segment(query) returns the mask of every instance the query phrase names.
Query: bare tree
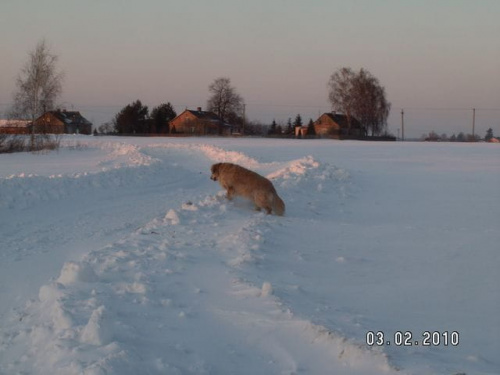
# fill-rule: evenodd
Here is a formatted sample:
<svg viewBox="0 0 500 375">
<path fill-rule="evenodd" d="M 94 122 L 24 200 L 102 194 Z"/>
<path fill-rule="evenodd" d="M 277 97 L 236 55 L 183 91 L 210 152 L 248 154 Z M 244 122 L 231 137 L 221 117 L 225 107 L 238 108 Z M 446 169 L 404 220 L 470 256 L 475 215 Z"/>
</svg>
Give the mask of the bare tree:
<svg viewBox="0 0 500 375">
<path fill-rule="evenodd" d="M 115 128 L 113 122 L 109 121 L 100 125 L 98 128 L 99 133 L 104 134 L 112 134 L 115 130 Z"/>
<path fill-rule="evenodd" d="M 364 126 L 365 130 L 371 130 L 372 135 L 379 134 L 383 131 L 386 125 L 391 105 L 386 98 L 385 90 L 374 76 L 366 70 L 362 69 L 357 73 L 353 72 L 351 68 L 343 67 L 332 74 L 328 83 L 329 91 L 329 99 L 333 110 L 344 113 L 347 119 L 348 125 L 348 131 L 350 130 L 353 116 Z"/>
<path fill-rule="evenodd" d="M 354 86 L 354 101 L 353 116 L 357 118 L 365 128 L 367 130 L 371 130 L 371 136 L 382 133 L 385 129 L 391 105 L 386 99 L 385 90 L 379 83 L 378 79 L 362 68 L 355 77 Z"/>
<path fill-rule="evenodd" d="M 62 91 L 63 73 L 56 70 L 56 64 L 59 56 L 52 54 L 45 40 L 41 40 L 36 46 L 34 51 L 30 52 L 28 60 L 23 68 L 16 81 L 17 90 L 14 95 L 14 103 L 11 112 L 11 116 L 21 118 L 34 120 L 46 111 L 54 109 L 56 100 Z M 35 126 L 32 124 L 32 137 L 31 142 L 33 147 Z"/>
<path fill-rule="evenodd" d="M 354 91 L 354 83 L 356 75 L 351 68 L 343 67 L 332 74 L 328 83 L 329 91 L 329 100 L 332 106 L 332 110 L 344 113 L 347 119 L 348 127 L 348 132 L 350 131 L 355 102 L 354 101 L 355 96 Z"/>
<path fill-rule="evenodd" d="M 242 113 L 244 106 L 243 98 L 236 92 L 235 88 L 231 86 L 230 78 L 221 77 L 216 79 L 209 87 L 209 91 L 211 95 L 207 103 L 208 110 L 213 112 L 219 116 L 224 121 L 228 121 L 240 118 L 242 118 L 241 112 Z"/>
</svg>

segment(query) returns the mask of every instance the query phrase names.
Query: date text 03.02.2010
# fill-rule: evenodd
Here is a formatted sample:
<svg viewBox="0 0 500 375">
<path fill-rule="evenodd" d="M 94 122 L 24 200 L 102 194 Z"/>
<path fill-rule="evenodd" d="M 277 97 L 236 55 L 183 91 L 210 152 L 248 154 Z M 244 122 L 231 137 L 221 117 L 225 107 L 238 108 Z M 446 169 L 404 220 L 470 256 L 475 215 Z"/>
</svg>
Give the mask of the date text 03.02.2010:
<svg viewBox="0 0 500 375">
<path fill-rule="evenodd" d="M 388 346 L 392 345 L 397 346 L 459 346 L 459 333 L 456 331 L 425 331 L 419 336 L 414 335 L 411 331 L 397 331 L 392 335 L 387 335 L 382 331 L 368 331 L 366 334 L 366 344 L 369 346 Z"/>
</svg>

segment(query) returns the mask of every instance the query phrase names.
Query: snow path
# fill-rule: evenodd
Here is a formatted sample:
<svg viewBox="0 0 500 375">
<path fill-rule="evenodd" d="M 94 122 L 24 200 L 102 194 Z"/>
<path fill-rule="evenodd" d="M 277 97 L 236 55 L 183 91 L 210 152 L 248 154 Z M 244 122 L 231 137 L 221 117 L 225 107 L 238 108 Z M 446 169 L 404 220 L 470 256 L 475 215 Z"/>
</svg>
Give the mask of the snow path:
<svg viewBox="0 0 500 375">
<path fill-rule="evenodd" d="M 31 291 L 30 297 L 36 296 L 39 287 L 60 270 L 65 260 L 77 259 L 93 248 L 99 248 L 126 235 L 164 211 L 166 204 L 158 202 L 185 196 L 189 199 L 196 189 L 196 185 L 186 185 L 183 180 L 186 174 L 176 173 L 177 168 L 168 163 L 163 163 L 142 153 L 135 146 L 108 142 L 83 144 L 79 141 L 78 148 L 63 149 L 58 155 L 46 155 L 53 165 L 44 156 L 37 159 L 45 160 L 48 165 L 38 170 L 45 173 L 40 175 L 23 173 L 17 176 L 4 171 L 5 178 L 0 180 L 0 209 L 4 214 L 0 215 L 0 226 L 2 230 L 2 241 L 0 255 L 0 285 L 9 285 L 9 289 L 0 288 L 0 319 L 9 311 L 23 306 L 25 302 L 16 297 L 27 290 Z M 85 160 L 89 152 L 92 156 L 97 145 L 99 157 L 90 161 L 95 165 L 82 165 L 81 172 L 60 174 L 60 159 Z M 27 271 L 22 275 L 15 271 L 19 268 Z M 30 154 L 22 157 L 38 158 Z M 101 149 L 105 151 L 105 157 L 100 154 Z"/>
<path fill-rule="evenodd" d="M 15 184 L 23 176 L 11 178 L 13 193 L 8 203 L 15 212 L 38 205 L 39 210 L 32 210 L 34 221 L 49 207 L 62 210 L 79 194 L 92 189 L 92 201 L 84 199 L 73 208 L 83 216 L 73 222 L 69 215 L 58 214 L 26 237 L 41 239 L 38 244 L 24 244 L 25 252 L 15 247 L 20 239 L 13 229 L 7 239 L 8 248 L 32 260 L 50 251 L 49 246 L 55 246 L 60 253 L 65 245 L 83 240 L 85 236 L 97 237 L 91 245 L 96 246 L 71 253 L 78 261 L 67 261 L 53 273 L 53 280 L 39 289 L 38 296 L 10 317 L 10 328 L 0 336 L 0 373 L 13 370 L 41 374 L 112 374 L 165 373 L 180 374 L 259 373 L 274 374 L 323 373 L 368 374 L 393 372 L 384 354 L 375 350 L 369 351 L 320 326 L 299 318 L 273 294 L 271 283 L 247 280 L 248 270 L 263 264 L 272 243 L 273 232 L 296 226 L 296 220 L 308 221 L 330 207 L 321 207 L 319 200 L 299 201 L 293 198 L 295 192 L 312 186 L 318 193 L 333 188 L 343 199 L 348 176 L 345 171 L 320 163 L 309 157 L 282 163 L 261 164 L 243 154 L 205 145 L 160 145 L 141 150 L 138 164 L 130 163 L 100 172 L 59 178 L 31 177 L 37 193 L 29 195 L 30 183 Z M 206 190 L 219 191 L 206 174 L 201 174 L 213 161 L 232 161 L 269 173 L 290 206 L 286 219 L 252 212 L 251 205 L 244 201 L 226 202 L 223 194 L 207 195 Z M 81 238 L 61 232 L 53 239 L 48 234 L 67 220 L 71 229 L 82 228 Z M 128 206 L 123 204 L 132 198 L 134 190 L 143 191 L 147 188 L 150 195 L 136 199 Z M 199 183 L 186 192 L 179 182 L 188 175 L 190 181 Z M 118 240 L 106 246 L 99 246 L 100 241 L 111 238 L 108 231 L 114 231 Z M 91 223 L 91 219 L 107 211 L 124 216 L 99 218 Z M 123 223 L 124 217 L 133 216 L 142 203 L 134 222 Z M 112 209 L 105 201 L 117 192 L 120 199 L 113 198 Z M 158 198 L 168 201 L 152 208 Z M 147 215 L 155 212 L 157 217 L 144 220 Z M 26 196 L 34 198 L 26 207 Z M 54 271 L 52 266 L 40 275 Z M 304 210 L 311 213 L 302 218 Z M 193 158 L 196 153 L 205 158 Z M 47 238 L 45 247 L 42 232 Z"/>
</svg>

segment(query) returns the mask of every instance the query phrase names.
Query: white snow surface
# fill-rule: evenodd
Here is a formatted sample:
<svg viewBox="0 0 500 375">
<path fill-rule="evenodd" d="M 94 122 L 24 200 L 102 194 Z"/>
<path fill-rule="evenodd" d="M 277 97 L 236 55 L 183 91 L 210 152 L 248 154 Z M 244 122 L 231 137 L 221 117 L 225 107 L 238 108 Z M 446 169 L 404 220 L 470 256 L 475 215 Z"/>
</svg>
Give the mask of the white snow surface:
<svg viewBox="0 0 500 375">
<path fill-rule="evenodd" d="M 492 144 L 374 143 L 353 141 L 204 138 L 132 138 L 67 136 L 59 152 L 0 155 L 0 374 L 449 374 L 500 374 L 500 323 L 500 146 Z M 284 218 L 255 211 L 251 203 L 239 198 L 229 203 L 219 185 L 209 179 L 211 164 L 223 161 L 237 163 L 269 177 L 287 206 Z M 459 333 L 459 344 L 422 346 L 423 331 Z M 383 332 L 391 345 L 366 345 L 367 332 Z M 397 346 L 394 341 L 395 332 L 412 332 L 411 346 Z"/>
</svg>

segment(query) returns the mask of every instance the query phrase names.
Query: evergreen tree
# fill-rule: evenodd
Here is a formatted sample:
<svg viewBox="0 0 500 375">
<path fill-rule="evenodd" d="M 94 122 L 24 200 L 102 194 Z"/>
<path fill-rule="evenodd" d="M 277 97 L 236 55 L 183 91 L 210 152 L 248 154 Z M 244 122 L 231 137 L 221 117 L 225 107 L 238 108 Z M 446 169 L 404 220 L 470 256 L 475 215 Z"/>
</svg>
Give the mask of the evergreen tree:
<svg viewBox="0 0 500 375">
<path fill-rule="evenodd" d="M 314 120 L 310 119 L 308 124 L 307 133 L 308 136 L 316 136 L 316 133 L 313 121 Z"/>
<path fill-rule="evenodd" d="M 173 119 L 177 116 L 176 112 L 170 102 L 166 104 L 161 104 L 153 109 L 151 112 L 151 118 L 155 128 L 156 132 L 161 134 L 165 134 L 169 132 L 169 121 Z"/>
<path fill-rule="evenodd" d="M 287 127 L 285 135 L 286 134 L 293 134 L 294 130 L 292 126 L 291 118 L 289 118 L 287 123 Z"/>
<path fill-rule="evenodd" d="M 137 101 L 130 104 L 123 108 L 115 117 L 114 122 L 115 128 L 117 133 L 122 134 L 137 134 L 135 133 L 143 134 L 149 132 L 148 113 L 148 106 L 143 106 L 140 100 Z"/>
<path fill-rule="evenodd" d="M 283 134 L 283 130 L 281 125 L 277 125 L 276 128 L 276 134 L 281 136 Z"/>
<path fill-rule="evenodd" d="M 301 116 L 299 115 L 301 114 L 297 114 L 297 115 L 294 121 L 294 127 L 301 127 L 303 125 Z"/>
<path fill-rule="evenodd" d="M 277 125 L 275 120 L 273 118 L 273 121 L 268 132 L 269 135 L 273 135 L 276 134 L 277 130 Z"/>
<path fill-rule="evenodd" d="M 494 136 L 493 137 L 493 132 L 492 128 L 489 128 L 487 131 L 485 138 L 485 142 L 486 140 L 487 142 L 491 140 Z"/>
</svg>

